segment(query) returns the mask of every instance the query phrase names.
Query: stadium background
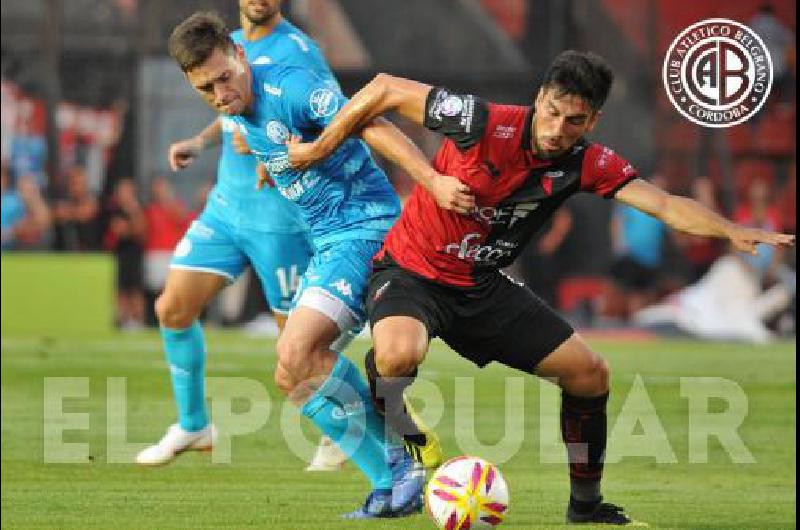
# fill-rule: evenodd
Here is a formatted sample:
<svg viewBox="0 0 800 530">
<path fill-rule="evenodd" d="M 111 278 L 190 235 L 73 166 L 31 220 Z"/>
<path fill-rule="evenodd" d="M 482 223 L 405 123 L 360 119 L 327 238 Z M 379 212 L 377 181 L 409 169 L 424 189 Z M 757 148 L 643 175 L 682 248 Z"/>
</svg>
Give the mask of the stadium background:
<svg viewBox="0 0 800 530">
<path fill-rule="evenodd" d="M 710 182 L 717 208 L 732 217 L 747 207 L 749 186 L 755 179 L 768 184 L 771 221 L 783 230 L 795 230 L 795 96 L 794 23 L 796 6 L 792 1 L 684 2 L 622 0 L 554 1 L 501 0 L 374 2 L 367 0 L 294 0 L 284 3 L 284 14 L 318 40 L 349 95 L 380 70 L 476 93 L 490 100 L 529 105 L 544 67 L 555 54 L 566 48 L 592 49 L 608 58 L 618 78 L 594 138 L 617 149 L 649 178 L 654 176 L 671 191 L 691 196 L 697 181 Z M 205 2 L 128 0 L 40 2 L 9 1 L 2 5 L 2 159 L 12 181 L 33 175 L 51 211 L 51 223 L 3 243 L 4 248 L 44 251 L 115 251 L 128 260 L 142 260 L 135 250 L 121 249 L 111 232 L 110 214 L 115 205 L 114 188 L 121 179 L 133 178 L 142 207 L 153 201 L 152 183 L 160 176 L 168 176 L 189 216 L 197 212 L 215 174 L 216 156 L 210 152 L 187 171 L 170 175 L 165 154 L 170 142 L 197 132 L 213 115 L 191 92 L 165 52 L 165 41 L 175 23 L 192 9 L 217 9 L 234 27 L 237 23 L 237 3 L 222 0 Z M 770 100 L 753 121 L 723 130 L 703 129 L 683 119 L 667 101 L 660 77 L 664 51 L 677 33 L 695 20 L 722 15 L 747 23 L 766 5 L 772 7 L 773 30 L 763 38 L 777 40 L 776 81 Z M 519 275 L 580 323 L 599 326 L 627 324 L 629 302 L 610 277 L 617 257 L 611 235 L 611 203 L 580 196 L 570 201 L 567 219 L 557 218 L 552 232 L 532 243 L 516 268 Z M 650 245 L 664 247 L 646 296 L 651 303 L 693 281 L 724 248 L 705 248 L 694 241 L 669 237 Z M 88 196 L 97 196 L 98 206 L 91 219 L 76 229 L 59 212 L 60 201 L 69 198 L 72 174 L 84 172 Z M 242 323 L 265 309 L 254 281 L 247 305 L 231 296 L 233 307 L 211 313 L 216 321 Z M 138 239 L 145 252 L 168 250 L 173 241 L 161 241 L 152 228 Z M 438 137 L 404 126 L 429 154 L 435 152 Z M 157 279 L 142 287 L 148 297 L 146 321 L 153 324 L 152 299 L 158 289 Z M 387 168 L 402 192 L 408 192 L 409 179 L 395 168 Z M 785 319 L 783 329 L 791 332 L 792 325 Z"/>
<path fill-rule="evenodd" d="M 132 518 L 123 527 L 150 524 L 145 514 L 121 508 L 113 494 L 128 495 L 124 481 L 141 478 L 128 470 L 96 487 L 71 488 L 73 476 L 82 484 L 98 479 L 89 471 L 53 471 L 41 462 L 42 377 L 62 374 L 100 378 L 122 374 L 148 380 L 130 385 L 132 394 L 159 396 L 134 409 L 131 424 L 157 406 L 159 422 L 131 428 L 132 439 L 149 440 L 166 424 L 171 404 L 157 341 L 152 331 L 122 336 L 115 328 L 139 330 L 138 323 L 118 319 L 115 300 L 115 256 L 123 255 L 108 228 L 117 182 L 133 178 L 143 208 L 153 201 L 152 183 L 166 175 L 187 215 L 201 206 L 202 193 L 215 174 L 216 156 L 208 152 L 191 169 L 176 175 L 167 170 L 166 151 L 169 142 L 195 132 L 214 116 L 188 88 L 166 54 L 165 42 L 173 26 L 192 10 L 217 9 L 234 28 L 238 22 L 236 1 L 6 0 L 2 4 L 2 163 L 9 190 L 32 182 L 47 215 L 7 234 L 3 225 L 2 282 L 3 436 L 3 526 L 109 526 L 108 506 L 86 502 L 87 520 L 67 505 L 87 492 L 111 491 L 105 499 Z M 715 204 L 727 216 L 747 215 L 753 181 L 766 184 L 770 223 L 794 233 L 796 210 L 796 77 L 794 49 L 797 4 L 789 0 L 692 1 L 644 0 L 285 0 L 283 14 L 319 41 L 347 94 L 352 94 L 379 70 L 475 93 L 491 100 L 528 105 L 545 66 L 565 48 L 591 49 L 608 58 L 618 77 L 594 139 L 617 149 L 647 176 L 657 175 L 671 191 L 692 196 L 699 182 L 710 183 Z M 568 317 L 583 328 L 594 328 L 600 351 L 609 351 L 619 384 L 625 389 L 644 367 L 633 361 L 645 353 L 648 368 L 665 378 L 699 375 L 725 376 L 743 385 L 752 401 L 751 415 L 765 415 L 744 425 L 760 464 L 744 472 L 717 455 L 713 469 L 681 468 L 675 489 L 667 485 L 652 498 L 691 501 L 717 489 L 708 499 L 729 510 L 730 520 L 720 523 L 694 504 L 687 510 L 707 527 L 793 527 L 795 475 L 784 470 L 795 463 L 795 298 L 767 324 L 780 340 L 767 348 L 654 340 L 653 330 L 642 330 L 629 321 L 631 296 L 611 273 L 618 258 L 612 240 L 612 203 L 580 196 L 568 203 L 568 218 L 558 219 L 526 252 L 513 271 L 545 291 Z M 728 129 L 708 130 L 687 122 L 669 104 L 660 79 L 663 56 L 674 35 L 695 21 L 720 16 L 751 23 L 765 6 L 770 6 L 775 39 L 781 44 L 773 95 L 754 120 Z M 692 283 L 725 248 L 698 248 L 694 241 L 666 238 L 655 284 L 645 294 L 649 304 Z M 257 378 L 273 362 L 274 344 L 234 330 L 211 333 L 211 347 L 229 364 L 210 365 L 209 371 Z M 249 323 L 265 309 L 254 281 L 215 306 L 207 318 L 223 325 Z M 72 181 L 81 181 L 98 204 L 87 229 L 77 229 L 57 211 Z M 200 459 L 158 481 L 145 482 L 143 503 L 180 480 L 204 478 Z M 223 527 L 222 513 L 244 526 L 262 518 L 237 513 L 237 502 L 220 487 L 213 491 L 230 502 L 230 509 L 207 510 L 205 524 Z M 555 513 L 560 493 L 517 477 L 530 469 L 522 466 L 510 478 L 517 483 Z M 263 446 L 250 442 L 241 444 L 247 466 L 262 472 Z M 422 131 L 402 126 L 430 154 L 439 140 Z M 436 358 L 431 368 L 475 376 L 469 367 Z M 626 479 L 648 481 L 652 463 L 626 467 Z M 674 383 L 665 383 L 656 402 L 670 408 L 677 391 Z M 664 423 L 685 430 L 685 414 L 671 411 Z M 528 506 L 516 523 L 529 528 L 539 512 Z M 93 406 L 103 405 L 104 380 L 93 384 Z M 257 477 L 234 475 L 228 482 L 258 487 Z M 777 258 L 794 277 L 794 250 Z M 189 524 L 180 510 L 162 526 L 177 527 Z M 90 442 L 102 441 L 104 424 L 93 421 Z M 407 193 L 408 178 L 388 167 L 392 179 Z M 140 260 L 152 249 L 165 250 L 142 236 Z M 742 507 L 739 488 L 747 487 L 755 507 Z M 504 416 L 499 402 L 491 404 L 482 417 Z M 300 466 L 295 462 L 276 476 L 287 481 Z M 648 512 L 659 513 L 654 501 L 635 496 Z M 142 371 L 130 370 L 130 355 L 141 355 Z M 299 502 L 312 493 L 301 488 L 287 502 Z M 499 370 L 488 386 L 502 395 Z M 564 474 L 556 468 L 542 475 L 555 482 Z M 291 528 L 292 516 L 278 510 L 283 527 Z M 336 513 L 336 506 L 323 505 L 320 513 Z M 36 484 L 52 478 L 42 494 Z M 156 290 L 148 290 L 147 312 Z M 340 484 L 327 476 L 320 484 Z"/>
</svg>

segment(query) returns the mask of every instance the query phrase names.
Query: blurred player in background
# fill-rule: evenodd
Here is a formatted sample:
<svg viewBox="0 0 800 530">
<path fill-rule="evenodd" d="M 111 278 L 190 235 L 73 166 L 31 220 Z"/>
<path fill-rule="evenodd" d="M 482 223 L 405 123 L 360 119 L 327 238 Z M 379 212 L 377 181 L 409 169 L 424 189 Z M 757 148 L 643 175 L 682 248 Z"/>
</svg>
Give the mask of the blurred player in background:
<svg viewBox="0 0 800 530">
<path fill-rule="evenodd" d="M 690 199 L 671 195 L 639 178 L 636 170 L 612 150 L 583 138 L 595 128 L 614 76 L 606 61 L 592 53 L 569 51 L 560 54 L 548 69 L 532 107 L 499 105 L 409 80 L 381 74 L 353 97 L 315 141 L 304 145 L 293 139 L 289 147 L 290 161 L 297 170 L 311 166 L 380 114 L 393 111 L 446 137 L 433 162 L 436 171 L 458 177 L 475 195 L 477 206 L 455 205 L 454 212 L 442 208 L 417 186 L 376 258 L 367 298 L 374 345 L 365 362 L 376 402 L 385 408 L 387 423 L 404 423 L 402 401 L 397 397 L 413 382 L 432 337 L 439 336 L 458 353 L 481 367 L 495 361 L 531 374 L 553 379 L 562 389 L 561 428 L 568 452 L 571 490 L 566 516 L 568 523 L 632 524 L 622 508 L 602 501 L 600 485 L 606 442 L 606 407 L 611 384 L 607 361 L 588 347 L 563 318 L 531 292 L 499 271 L 513 262 L 525 243 L 567 198 L 580 191 L 613 198 L 654 216 L 675 229 L 697 235 L 728 238 L 739 251 L 755 252 L 758 242 L 781 246 L 793 244 L 793 236 L 735 225 Z"/>
<path fill-rule="evenodd" d="M 387 430 L 382 416 L 373 408 L 369 390 L 357 368 L 341 352 L 340 339 L 360 330 L 365 317 L 364 294 L 371 269 L 371 259 L 400 211 L 399 198 L 361 141 L 351 140 L 330 156 L 319 169 L 297 172 L 289 168 L 286 143 L 293 134 L 313 138 L 346 101 L 338 90 L 311 70 L 278 64 L 249 64 L 242 47 L 232 42 L 222 21 L 214 13 L 196 13 L 177 26 L 170 37 L 170 52 L 194 88 L 214 110 L 231 118 L 283 196 L 295 202 L 309 228 L 314 254 L 301 281 L 293 306 L 277 344 L 278 356 L 275 379 L 278 386 L 323 433 L 331 437 L 369 479 L 373 489 L 363 507 L 347 516 L 353 518 L 396 517 L 420 511 L 424 473 L 416 466 L 397 436 Z M 391 124 L 382 119 L 364 130 L 363 137 L 387 159 L 406 162 L 404 168 L 444 205 L 456 197 L 465 200 L 464 187 L 456 179 L 435 173 L 421 152 Z M 212 238 L 215 231 L 201 224 L 197 228 L 199 238 Z M 239 206 L 231 215 L 253 215 Z"/>
</svg>

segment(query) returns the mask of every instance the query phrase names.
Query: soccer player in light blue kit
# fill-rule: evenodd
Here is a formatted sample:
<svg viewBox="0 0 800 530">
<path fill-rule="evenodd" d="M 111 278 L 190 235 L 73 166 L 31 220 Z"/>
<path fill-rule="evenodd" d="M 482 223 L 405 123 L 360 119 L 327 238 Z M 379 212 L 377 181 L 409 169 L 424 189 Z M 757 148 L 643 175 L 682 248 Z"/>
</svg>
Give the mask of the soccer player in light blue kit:
<svg viewBox="0 0 800 530">
<path fill-rule="evenodd" d="M 298 208 L 272 188 L 255 189 L 257 160 L 253 157 L 238 154 L 233 146 L 236 126 L 231 118 L 222 116 L 193 138 L 177 142 L 171 146 L 169 158 L 173 171 L 188 166 L 203 150 L 222 143 L 217 180 L 204 211 L 176 248 L 165 288 L 156 305 L 166 355 L 171 368 L 173 390 L 178 410 L 178 421 L 158 443 L 145 449 L 137 457 L 137 462 L 144 465 L 161 465 L 169 462 L 186 449 L 209 449 L 216 434 L 206 411 L 204 385 L 206 346 L 198 316 L 214 296 L 228 283 L 236 279 L 250 263 L 262 283 L 263 289 L 279 328 L 283 329 L 299 279 L 305 271 L 313 251 L 308 236 L 308 227 L 301 218 Z M 241 29 L 230 34 L 233 41 L 244 49 L 248 61 L 254 64 L 281 64 L 299 66 L 313 71 L 333 87 L 339 87 L 318 46 L 307 36 L 280 15 L 281 0 L 239 0 Z M 324 436 L 309 470 L 330 470 L 341 464 L 344 456 Z"/>
<path fill-rule="evenodd" d="M 232 42 L 221 20 L 215 14 L 197 13 L 176 27 L 170 39 L 170 51 L 194 88 L 214 110 L 231 117 L 244 135 L 251 150 L 267 169 L 281 194 L 297 204 L 311 231 L 314 256 L 300 283 L 294 306 L 278 342 L 278 363 L 274 379 L 279 387 L 321 431 L 331 437 L 370 480 L 373 489 L 362 508 L 348 515 L 357 518 L 402 516 L 420 510 L 423 478 L 397 437 L 388 434 L 383 418 L 375 409 L 365 383 L 357 368 L 332 345 L 338 337 L 361 326 L 365 319 L 364 296 L 372 258 L 400 210 L 399 201 L 382 170 L 378 169 L 361 140 L 350 140 L 314 169 L 298 172 L 289 168 L 286 144 L 292 136 L 313 140 L 346 101 L 339 91 L 310 70 L 280 65 L 248 65 L 243 50 Z M 393 126 L 384 121 L 366 124 L 361 136 L 386 157 L 400 164 L 443 205 L 461 210 L 474 202 L 466 187 L 456 179 L 436 173 L 419 150 Z"/>
</svg>

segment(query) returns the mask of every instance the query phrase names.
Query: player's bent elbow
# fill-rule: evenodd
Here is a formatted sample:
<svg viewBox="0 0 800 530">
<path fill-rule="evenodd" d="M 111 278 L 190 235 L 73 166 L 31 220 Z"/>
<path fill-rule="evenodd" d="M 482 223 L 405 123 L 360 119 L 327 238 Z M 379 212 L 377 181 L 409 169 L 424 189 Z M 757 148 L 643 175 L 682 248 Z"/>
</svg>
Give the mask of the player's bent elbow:
<svg viewBox="0 0 800 530">
<path fill-rule="evenodd" d="M 369 93 L 373 99 L 384 103 L 390 101 L 396 78 L 388 73 L 378 73 L 367 86 Z"/>
<path fill-rule="evenodd" d="M 374 89 L 379 91 L 383 91 L 387 90 L 390 85 L 393 78 L 391 75 L 383 72 L 377 73 L 369 84 Z"/>
</svg>

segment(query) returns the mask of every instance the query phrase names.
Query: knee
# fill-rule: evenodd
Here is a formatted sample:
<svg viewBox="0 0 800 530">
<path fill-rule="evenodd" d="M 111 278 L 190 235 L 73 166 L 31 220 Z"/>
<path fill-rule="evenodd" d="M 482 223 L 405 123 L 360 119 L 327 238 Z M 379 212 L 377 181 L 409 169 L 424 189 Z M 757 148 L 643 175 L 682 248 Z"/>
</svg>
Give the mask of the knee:
<svg viewBox="0 0 800 530">
<path fill-rule="evenodd" d="M 189 327 L 197 317 L 196 311 L 194 311 L 175 294 L 166 291 L 157 298 L 155 305 L 155 313 L 161 326 L 173 329 L 183 329 Z"/>
<path fill-rule="evenodd" d="M 607 361 L 600 355 L 592 353 L 589 359 L 578 368 L 578 370 L 563 382 L 562 387 L 571 394 L 583 397 L 592 397 L 602 395 L 608 392 L 610 388 L 610 368 Z"/>
<path fill-rule="evenodd" d="M 425 350 L 413 341 L 399 338 L 383 344 L 375 343 L 375 356 L 376 366 L 380 375 L 390 377 L 399 377 L 411 375 L 424 358 Z"/>
<path fill-rule="evenodd" d="M 304 379 L 304 372 L 307 370 L 312 352 L 309 344 L 300 336 L 283 333 L 279 338 L 276 347 L 277 357 L 276 384 L 283 389 L 288 388 L 290 391 L 292 386 L 288 381 L 298 381 Z"/>
</svg>

